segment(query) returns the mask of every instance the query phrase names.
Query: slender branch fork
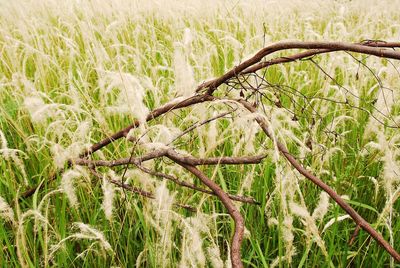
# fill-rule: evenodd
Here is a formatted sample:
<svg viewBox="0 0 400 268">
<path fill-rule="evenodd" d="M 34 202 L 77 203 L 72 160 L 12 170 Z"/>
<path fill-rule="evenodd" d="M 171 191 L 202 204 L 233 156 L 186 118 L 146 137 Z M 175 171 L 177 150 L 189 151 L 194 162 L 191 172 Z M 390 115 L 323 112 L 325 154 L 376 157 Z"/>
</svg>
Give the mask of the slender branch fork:
<svg viewBox="0 0 400 268">
<path fill-rule="evenodd" d="M 130 130 L 139 126 L 140 122 L 136 120 L 132 124 L 95 144 L 80 154 L 79 158 L 68 160 L 67 167 L 77 165 L 88 166 L 92 171 L 93 175 L 97 177 L 102 176 L 94 169 L 99 166 L 112 167 L 131 164 L 143 172 L 162 179 L 166 179 L 179 185 L 200 192 L 216 196 L 227 209 L 235 224 L 235 229 L 231 244 L 231 259 L 233 267 L 243 267 L 240 251 L 244 228 L 244 220 L 239 211 L 235 206 L 232 200 L 253 204 L 259 204 L 253 198 L 228 194 L 197 167 L 207 165 L 223 165 L 228 164 L 239 165 L 258 164 L 268 155 L 264 154 L 253 156 L 228 156 L 204 158 L 199 158 L 189 155 L 182 155 L 173 149 L 172 142 L 163 148 L 149 152 L 140 156 L 111 160 L 94 160 L 88 159 L 91 155 L 114 141 L 127 136 Z M 359 53 L 383 58 L 400 60 L 400 53 L 394 49 L 400 47 L 400 42 L 388 42 L 368 40 L 360 43 L 330 42 L 304 42 L 300 41 L 280 42 L 270 45 L 262 49 L 249 59 L 238 65 L 219 77 L 203 83 L 197 87 L 194 95 L 185 99 L 168 103 L 150 112 L 146 119 L 148 122 L 173 110 L 190 107 L 197 104 L 223 100 L 236 103 L 244 108 L 249 112 L 254 114 L 258 112 L 257 108 L 251 103 L 244 99 L 217 98 L 212 95 L 221 85 L 226 84 L 232 79 L 239 79 L 240 86 L 244 86 L 238 77 L 242 75 L 254 74 L 258 71 L 274 65 L 292 62 L 309 58 L 317 55 L 341 51 Z M 334 190 L 304 167 L 288 150 L 280 141 L 275 141 L 280 152 L 287 160 L 291 166 L 324 191 L 329 194 L 332 199 L 350 215 L 357 225 L 357 228 L 361 228 L 370 234 L 396 261 L 400 263 L 400 254 L 364 219 L 337 194 Z M 165 173 L 151 170 L 143 166 L 144 161 L 166 157 L 182 167 L 197 178 L 211 190 L 204 189 Z M 175 141 L 196 128 L 223 117 L 233 111 L 230 111 L 198 123 L 188 128 L 176 137 Z M 146 197 L 153 198 L 153 194 L 131 186 L 118 181 L 110 181 L 116 185 Z M 301 49 L 306 50 L 292 55 L 265 60 L 266 57 L 276 52 L 290 49 Z M 255 120 L 268 137 L 274 139 L 264 118 L 256 115 Z M 22 197 L 28 197 L 40 188 L 34 187 L 25 193 Z M 53 181 L 62 170 L 58 170 L 49 180 Z"/>
</svg>

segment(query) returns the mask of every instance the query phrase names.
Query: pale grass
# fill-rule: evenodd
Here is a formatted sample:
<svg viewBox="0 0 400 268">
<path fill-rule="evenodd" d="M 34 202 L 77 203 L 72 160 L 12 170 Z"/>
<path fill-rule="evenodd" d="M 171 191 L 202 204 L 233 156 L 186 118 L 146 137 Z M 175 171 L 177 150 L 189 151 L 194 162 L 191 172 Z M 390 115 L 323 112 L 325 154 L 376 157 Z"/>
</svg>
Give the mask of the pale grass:
<svg viewBox="0 0 400 268">
<path fill-rule="evenodd" d="M 22 0 L 3 2 L 0 6 L 1 86 L 1 95 L 8 104 L 13 100 L 17 106 L 19 122 L 9 123 L 0 116 L 1 162 L 7 170 L 16 167 L 25 186 L 46 179 L 48 169 L 64 168 L 68 159 L 77 157 L 82 149 L 138 119 L 142 124 L 151 109 L 169 102 L 176 103 L 192 93 L 197 85 L 237 65 L 263 46 L 280 40 L 334 40 L 359 42 L 364 39 L 398 40 L 400 36 L 398 1 L 361 0 L 324 2 L 299 0 L 291 1 L 194 1 L 163 0 L 159 1 L 94 0 L 88 1 Z M 314 101 L 309 105 L 328 121 L 325 125 L 318 121 L 308 131 L 284 109 L 266 105 L 265 112 L 251 115 L 239 109 L 234 120 L 215 121 L 182 138 L 182 143 L 175 142 L 178 151 L 203 157 L 229 153 L 233 155 L 268 152 L 266 163 L 272 170 L 272 188 L 266 191 L 264 214 L 268 222 L 262 231 L 272 233 L 279 229 L 283 248 L 269 250 L 266 262 L 272 266 L 297 264 L 301 246 L 295 247 L 299 229 L 304 230 L 307 247 L 316 242 L 323 254 L 327 256 L 324 234 L 331 226 L 347 219 L 347 215 L 334 216 L 327 194 L 321 193 L 313 213 L 308 210 L 310 198 L 318 198 L 318 193 L 309 197 L 302 176 L 290 169 L 280 156 L 276 144 L 277 139 L 288 146 L 295 145 L 300 159 L 308 159 L 309 169 L 323 176 L 329 184 L 344 176 L 333 171 L 332 165 L 339 163 L 349 152 L 343 146 L 356 127 L 362 127 L 357 110 L 344 110 L 340 105 Z M 45 252 L 41 262 L 46 264 L 64 249 L 69 258 L 77 262 L 88 256 L 111 257 L 114 250 L 107 239 L 120 234 L 107 224 L 115 220 L 113 200 L 121 197 L 105 178 L 99 195 L 91 185 L 86 187 L 85 205 L 94 202 L 93 198 L 101 198 L 104 215 L 78 203 L 77 189 L 86 175 L 82 170 L 69 169 L 56 181 L 55 192 L 39 193 L 33 209 L 28 205 L 13 209 L 6 201 L 17 197 L 6 188 L 1 188 L 0 211 L 1 217 L 18 225 L 10 231 L 14 234 L 19 265 L 29 267 L 31 253 Z M 136 261 L 140 265 L 149 265 L 149 256 L 155 256 L 154 265 L 166 265 L 230 267 L 229 245 L 217 244 L 216 239 L 222 235 L 221 227 L 231 228 L 217 216 L 212 224 L 200 225 L 211 220 L 205 214 L 220 208 L 213 203 L 215 199 L 175 189 L 135 169 L 129 168 L 124 179 L 126 183 L 155 193 L 155 201 L 136 199 L 142 204 L 145 223 L 156 233 L 143 242 Z M 300 68 L 295 64 L 276 67 L 277 82 L 293 81 L 301 92 L 316 91 L 312 94 L 358 105 L 361 101 L 353 95 L 375 96 L 377 100 L 374 107 L 386 115 L 393 115 L 397 124 L 400 117 L 395 114 L 400 104 L 398 90 L 379 89 L 378 83 L 371 83 L 371 75 L 346 53 L 337 53 L 318 57 L 319 62 L 330 75 L 342 71 L 341 82 L 349 92 L 331 82 L 319 71 Z M 384 203 L 375 226 L 384 225 L 388 232 L 390 242 L 394 245 L 396 213 L 394 206 L 399 197 L 399 137 L 395 130 L 387 129 L 370 117 L 361 136 L 363 149 L 355 152 L 355 157 L 366 158 L 376 152 L 383 166 L 374 178 L 367 174 L 373 186 L 374 203 L 370 200 L 359 201 L 373 204 Z M 184 128 L 236 106 L 233 102 L 220 101 L 169 114 L 130 132 L 129 137 L 141 137 L 135 152 L 141 153 L 168 145 Z M 61 189 L 65 194 L 69 205 L 85 215 L 102 215 L 106 220 L 95 228 L 83 223 L 86 219 L 68 212 L 68 219 L 77 224 L 66 223 L 65 238 L 60 238 L 60 229 L 50 227 L 59 224 L 55 199 L 62 198 Z M 242 193 L 259 193 L 260 189 L 254 189 L 259 171 L 254 167 L 246 174 L 231 178 L 219 175 L 218 166 L 209 171 L 212 179 Z M 381 76 L 387 87 L 398 89 L 397 69 L 370 56 L 364 61 Z M 123 141 L 98 152 L 93 156 L 102 159 L 125 157 L 133 143 Z M 163 162 L 150 161 L 143 164 L 147 167 L 169 173 L 189 182 L 196 181 L 180 168 Z M 195 202 L 199 211 L 190 217 L 182 217 L 173 202 Z M 257 116 L 267 120 L 272 141 L 266 139 L 253 122 Z M 90 240 L 90 246 L 74 253 L 69 240 L 82 240 Z M 26 151 L 23 144 L 14 144 L 18 139 L 5 140 L 17 129 L 28 146 Z M 34 154 L 41 158 L 37 169 L 28 170 L 24 163 L 35 160 Z M 43 247 L 31 242 L 44 228 Z M 110 179 L 121 180 L 121 172 L 104 172 Z M 346 177 L 349 187 L 357 187 L 357 182 L 364 179 Z M 28 234 L 28 219 L 35 219 L 34 234 Z M 182 246 L 173 245 L 179 229 Z M 375 110 L 371 113 L 383 122 L 387 119 Z M 335 131 L 339 135 L 334 139 L 322 131 Z M 251 213 L 247 205 L 240 205 L 242 214 Z M 240 98 L 239 91 L 232 91 L 229 97 Z M 313 145 L 312 149 L 305 145 L 310 137 Z M 276 95 L 268 94 L 272 101 L 279 101 Z M 245 222 L 249 229 L 258 224 Z M 245 168 L 239 167 L 235 172 L 243 172 Z M 249 239 L 259 239 L 252 234 Z M 222 127 L 229 121 L 229 128 Z"/>
</svg>

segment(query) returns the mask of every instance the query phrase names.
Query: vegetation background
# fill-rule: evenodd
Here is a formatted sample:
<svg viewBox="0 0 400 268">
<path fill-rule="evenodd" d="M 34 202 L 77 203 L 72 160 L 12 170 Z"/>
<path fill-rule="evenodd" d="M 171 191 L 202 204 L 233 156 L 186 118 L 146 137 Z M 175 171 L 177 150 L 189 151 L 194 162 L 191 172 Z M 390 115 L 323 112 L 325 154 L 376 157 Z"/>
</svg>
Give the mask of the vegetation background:
<svg viewBox="0 0 400 268">
<path fill-rule="evenodd" d="M 177 267 L 229 267 L 229 245 L 233 224 L 223 207 L 215 198 L 171 185 L 129 168 L 127 175 L 128 183 L 156 193 L 153 201 L 125 192 L 105 181 L 98 181 L 82 168 L 72 168 L 59 175 L 54 183 L 46 183 L 51 174 L 90 145 L 126 126 L 136 118 L 142 119 L 148 111 L 175 98 L 192 94 L 199 83 L 220 75 L 268 44 L 283 40 L 328 40 L 358 42 L 367 39 L 395 41 L 400 39 L 400 2 L 396 0 L 314 1 L 155 1 L 85 0 L 0 1 L 0 215 L 1 267 L 8 267 Z M 290 148 L 317 174 L 336 190 L 396 248 L 400 250 L 399 192 L 400 154 L 398 129 L 382 125 L 390 115 L 397 125 L 400 121 L 398 63 L 369 57 L 359 58 L 370 70 L 345 53 L 318 56 L 319 65 L 358 97 L 349 100 L 365 108 L 368 112 L 339 104 L 315 102 L 314 108 L 325 120 L 311 136 L 315 146 L 311 151 L 304 146 Z M 204 170 L 229 193 L 240 193 L 255 197 L 262 205 L 238 204 L 246 221 L 247 234 L 242 249 L 243 263 L 249 267 L 289 266 L 318 267 L 372 267 L 395 266 L 388 254 L 361 232 L 352 246 L 347 243 L 355 228 L 352 221 L 316 187 L 302 178 L 282 161 L 270 157 L 260 165 L 211 168 Z M 255 154 L 271 147 L 246 116 L 241 116 L 230 126 L 227 120 L 216 121 L 175 146 L 180 149 L 200 156 L 209 155 Z M 269 82 L 293 85 L 306 94 L 324 94 L 343 99 L 338 86 L 310 61 L 272 67 L 268 73 Z M 147 133 L 147 148 L 167 143 L 184 127 L 213 115 L 213 107 L 201 105 L 159 119 L 137 130 L 138 135 Z M 278 137 L 291 145 L 295 138 L 305 143 L 312 116 L 293 127 L 289 114 L 272 106 L 268 112 Z M 130 145 L 126 140 L 116 142 L 95 155 L 100 159 L 111 159 L 129 156 Z M 190 181 L 194 179 L 172 163 L 155 162 L 148 165 Z M 22 191 L 40 183 L 46 186 L 28 199 L 19 199 Z M 195 214 L 173 206 L 174 201 L 198 207 Z M 122 170 L 104 170 L 112 178 L 121 178 Z M 383 86 L 371 72 L 380 76 Z"/>
</svg>

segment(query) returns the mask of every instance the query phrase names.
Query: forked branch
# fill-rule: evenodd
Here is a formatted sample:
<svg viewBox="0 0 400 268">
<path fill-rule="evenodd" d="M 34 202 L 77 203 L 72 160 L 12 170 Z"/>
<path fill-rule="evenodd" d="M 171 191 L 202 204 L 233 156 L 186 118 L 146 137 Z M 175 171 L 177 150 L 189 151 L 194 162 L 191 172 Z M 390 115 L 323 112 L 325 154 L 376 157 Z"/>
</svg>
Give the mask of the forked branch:
<svg viewBox="0 0 400 268">
<path fill-rule="evenodd" d="M 275 141 L 280 152 L 297 171 L 327 193 L 339 206 L 343 208 L 346 212 L 356 223 L 356 224 L 362 228 L 372 236 L 397 262 L 400 262 L 400 255 L 374 228 L 350 206 L 329 186 L 320 179 L 304 168 L 280 141 Z M 263 117 L 259 116 L 255 119 L 260 126 L 264 132 L 270 139 L 274 140 L 270 130 L 268 129 L 268 125 L 266 121 Z M 236 101 L 244 106 L 248 110 L 252 113 L 257 113 L 257 109 L 253 105 L 243 99 L 239 99 L 234 101 Z"/>
<path fill-rule="evenodd" d="M 267 155 L 240 157 L 227 156 L 208 158 L 198 158 L 191 155 L 181 155 L 172 148 L 161 148 L 142 156 L 138 155 L 127 158 L 112 160 L 90 160 L 89 156 L 114 141 L 127 136 L 130 130 L 139 126 L 140 122 L 136 120 L 132 124 L 95 144 L 86 150 L 82 150 L 79 158 L 69 160 L 66 166 L 77 165 L 85 165 L 91 168 L 98 166 L 114 167 L 120 165 L 127 165 L 132 164 L 144 172 L 158 177 L 167 179 L 181 186 L 190 188 L 203 193 L 216 195 L 221 201 L 228 211 L 235 223 L 235 228 L 231 248 L 231 258 L 233 267 L 242 267 L 240 250 L 244 228 L 244 221 L 239 211 L 234 205 L 232 200 L 251 203 L 255 199 L 228 194 L 195 166 L 203 165 L 238 164 L 243 165 L 260 163 Z M 270 66 L 309 58 L 321 54 L 342 51 L 372 55 L 383 58 L 400 60 L 400 53 L 394 49 L 400 47 L 400 42 L 365 41 L 360 43 L 328 42 L 313 42 L 289 41 L 272 44 L 262 49 L 249 59 L 236 66 L 221 76 L 203 83 L 198 86 L 194 95 L 185 99 L 178 99 L 157 108 L 148 114 L 146 121 L 148 122 L 173 110 L 185 108 L 205 102 L 210 102 L 221 99 L 213 96 L 214 92 L 222 85 L 229 85 L 230 80 L 235 80 L 241 89 L 246 89 L 248 83 L 245 78 L 243 83 L 239 78 L 249 74 L 257 76 L 256 72 Z M 400 262 L 400 255 L 377 231 L 338 195 L 335 191 L 305 168 L 296 159 L 280 141 L 275 141 L 280 152 L 287 160 L 291 166 L 324 191 L 328 193 L 332 199 L 350 215 L 356 223 L 373 237 L 396 261 Z M 153 159 L 167 157 L 187 170 L 195 176 L 212 191 L 209 191 L 178 179 L 170 175 L 150 170 L 143 166 L 142 162 Z M 251 113 L 260 112 L 247 99 L 232 99 L 224 96 L 222 99 L 235 102 L 241 105 Z M 222 117 L 233 111 L 229 111 L 216 116 L 192 126 L 183 131 L 176 139 L 180 138 L 187 133 L 194 130 L 197 126 L 203 125 Z M 283 56 L 265 60 L 265 57 L 269 56 L 276 52 L 290 49 L 301 49 L 306 50 L 287 56 Z M 255 120 L 269 138 L 274 139 L 266 120 L 260 116 L 256 116 Z M 151 193 L 145 193 L 117 181 L 111 181 L 112 183 L 152 199 Z M 22 195 L 27 197 L 33 194 L 38 188 L 34 187 Z M 253 88 L 256 93 L 263 94 L 257 88 Z M 274 104 L 279 107 L 280 102 Z"/>
</svg>

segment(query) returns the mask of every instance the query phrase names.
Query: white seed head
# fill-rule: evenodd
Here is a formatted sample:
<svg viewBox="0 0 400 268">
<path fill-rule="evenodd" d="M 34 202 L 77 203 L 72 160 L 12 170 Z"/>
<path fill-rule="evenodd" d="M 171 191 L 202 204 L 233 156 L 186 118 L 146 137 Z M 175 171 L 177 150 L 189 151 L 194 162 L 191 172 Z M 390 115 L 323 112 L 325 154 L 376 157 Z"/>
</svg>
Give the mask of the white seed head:
<svg viewBox="0 0 400 268">
<path fill-rule="evenodd" d="M 70 203 L 73 207 L 78 207 L 78 199 L 75 192 L 75 179 L 76 179 L 82 176 L 82 175 L 78 170 L 74 169 L 70 169 L 63 173 L 61 181 L 61 187 L 65 194 L 66 194 L 68 199 Z"/>
<path fill-rule="evenodd" d="M 329 205 L 329 196 L 326 192 L 322 191 L 320 195 L 319 201 L 317 206 L 314 210 L 312 216 L 313 219 L 316 220 L 322 220 L 325 215 L 328 211 Z"/>
<path fill-rule="evenodd" d="M 14 222 L 14 212 L 11 206 L 6 202 L 4 198 L 0 196 L 0 218 L 2 218 L 7 221 L 12 222 Z"/>
<path fill-rule="evenodd" d="M 115 193 L 114 189 L 114 185 L 108 181 L 106 177 L 104 175 L 103 180 L 102 188 L 103 190 L 103 200 L 102 207 L 106 216 L 106 217 L 110 222 L 112 221 L 113 201 Z"/>
</svg>

